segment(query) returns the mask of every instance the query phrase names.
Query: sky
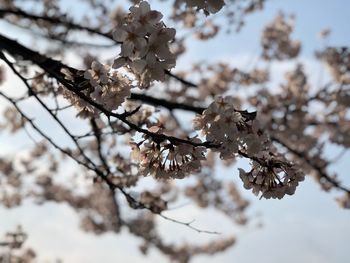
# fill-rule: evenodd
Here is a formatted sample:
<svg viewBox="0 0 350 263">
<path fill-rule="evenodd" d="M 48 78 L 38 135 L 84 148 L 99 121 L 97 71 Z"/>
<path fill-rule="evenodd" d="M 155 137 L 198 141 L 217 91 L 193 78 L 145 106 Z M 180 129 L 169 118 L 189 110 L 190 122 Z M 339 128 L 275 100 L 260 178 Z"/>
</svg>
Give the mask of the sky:
<svg viewBox="0 0 350 263">
<path fill-rule="evenodd" d="M 229 223 L 227 218 L 213 215 L 212 210 L 203 215 L 191 206 L 186 206 L 166 214 L 183 221 L 195 219 L 197 226 L 218 231 L 224 234 L 233 232 L 237 234 L 237 244 L 225 253 L 212 257 L 198 257 L 192 262 L 201 263 L 262 262 L 277 263 L 281 262 L 288 263 L 301 262 L 316 263 L 349 263 L 348 253 L 350 238 L 350 211 L 340 209 L 333 198 L 340 195 L 335 192 L 326 193 L 308 176 L 294 194 L 281 200 L 258 200 L 251 192 L 245 191 L 244 194 L 252 203 L 248 213 L 253 217 L 252 223 L 246 228 L 240 228 Z M 300 39 L 303 44 L 301 55 L 296 61 L 305 63 L 307 72 L 315 76 L 311 81 L 316 82 L 320 67 L 313 57 L 314 50 L 323 46 L 316 34 L 329 27 L 332 31 L 329 41 L 329 45 L 350 46 L 350 28 L 347 24 L 350 7 L 350 1 L 338 0 L 305 1 L 299 0 L 269 0 L 264 11 L 248 16 L 246 25 L 239 34 L 228 37 L 221 35 L 215 40 L 207 42 L 189 41 L 189 53 L 178 62 L 176 70 L 185 68 L 194 61 L 224 61 L 241 67 L 249 64 L 258 54 L 259 39 L 263 26 L 272 20 L 279 11 L 296 15 L 296 28 L 293 38 Z M 154 249 L 147 258 L 142 257 L 136 246 L 141 242 L 125 233 L 118 235 L 107 234 L 98 237 L 80 231 L 78 218 L 73 210 L 66 205 L 50 203 L 40 206 L 27 202 L 23 206 L 10 210 L 0 208 L 0 235 L 20 224 L 29 233 L 28 245 L 37 250 L 42 261 L 60 258 L 65 262 L 84 262 L 88 263 L 103 262 L 167 262 Z M 199 234 L 181 226 L 159 219 L 161 234 L 177 241 L 188 240 L 195 242 L 202 242 L 211 238 L 204 234 Z M 30 143 L 24 134 L 12 138 L 1 132 L 0 137 L 0 155 L 19 150 Z M 346 154 L 330 168 L 338 172 L 344 183 L 350 186 L 350 173 L 349 154 Z M 282 76 L 285 69 L 293 68 L 293 64 L 289 62 L 280 64 L 272 65 L 272 74 L 278 78 Z M 21 38 L 20 32 L 0 22 L 0 32 L 16 38 Z M 237 175 L 237 169 L 230 170 L 219 168 L 222 176 L 232 177 L 240 185 Z M 331 146 L 326 153 L 329 157 L 335 156 L 340 150 Z M 17 85 L 11 78 L 11 85 L 7 83 L 7 89 Z M 257 227 L 261 222 L 263 227 Z"/>
</svg>

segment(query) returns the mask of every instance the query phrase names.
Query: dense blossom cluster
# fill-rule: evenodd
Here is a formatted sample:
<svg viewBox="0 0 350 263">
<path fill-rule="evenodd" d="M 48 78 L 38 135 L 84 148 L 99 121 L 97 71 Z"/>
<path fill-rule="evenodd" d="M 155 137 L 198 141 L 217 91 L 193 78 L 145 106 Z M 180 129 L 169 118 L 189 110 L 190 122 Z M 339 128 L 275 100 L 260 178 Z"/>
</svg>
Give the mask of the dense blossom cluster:
<svg viewBox="0 0 350 263">
<path fill-rule="evenodd" d="M 173 6 L 173 11 L 171 17 L 172 20 L 177 23 L 181 23 L 186 28 L 191 28 L 195 29 L 195 36 L 200 38 L 202 40 L 206 40 L 217 35 L 217 33 L 225 30 L 228 34 L 234 31 L 239 31 L 245 23 L 244 21 L 246 16 L 255 12 L 263 9 L 266 0 L 192 0 L 175 0 Z M 221 24 L 216 21 L 214 22 L 215 17 L 207 17 L 211 14 L 216 13 L 220 11 L 220 16 L 226 20 L 225 24 Z M 203 10 L 206 16 L 205 18 L 198 10 Z"/>
<path fill-rule="evenodd" d="M 199 172 L 201 168 L 201 160 L 205 160 L 204 152 L 206 152 L 206 148 L 202 146 L 193 146 L 189 144 L 173 144 L 165 141 L 161 143 L 154 142 L 152 139 L 148 139 L 139 143 L 131 142 L 132 150 L 132 158 L 139 162 L 139 173 L 145 176 L 150 175 L 158 179 L 180 178 L 180 179 L 192 173 Z M 152 126 L 150 130 L 159 131 L 159 127 Z M 190 141 L 196 143 L 200 142 L 200 140 L 195 138 Z"/>
<path fill-rule="evenodd" d="M 104 65 L 96 61 L 92 62 L 91 69 L 85 71 L 84 77 L 89 80 L 91 85 L 95 89 L 90 95 L 96 102 L 104 106 L 104 108 L 111 111 L 116 109 L 124 102 L 126 98 L 130 96 L 130 90 L 131 88 L 129 79 L 121 74 L 116 72 L 110 73 L 110 68 L 108 65 Z"/>
<path fill-rule="evenodd" d="M 275 198 L 282 199 L 286 194 L 290 195 L 294 194 L 299 182 L 304 180 L 304 174 L 300 171 L 295 169 L 292 164 L 287 162 L 283 162 L 275 158 L 269 154 L 264 152 L 259 155 L 263 161 L 260 163 L 256 161 L 253 162 L 252 170 L 249 172 L 245 172 L 243 169 L 239 168 L 239 175 L 244 184 L 245 189 L 252 189 L 254 194 L 258 196 L 261 192 L 261 198 L 263 197 L 267 199 L 271 198 Z"/>
<path fill-rule="evenodd" d="M 7 232 L 5 235 L 5 237 L 0 239 L 0 262 L 11 262 L 9 263 L 15 262 L 32 263 L 36 261 L 36 253 L 32 249 L 28 248 L 23 248 L 23 245 L 27 238 L 27 234 L 23 232 L 22 227 L 19 225 L 15 231 Z M 5 248 L 2 251 L 2 247 Z"/>
<path fill-rule="evenodd" d="M 141 194 L 140 199 L 141 202 L 155 213 L 159 213 L 167 209 L 167 203 L 163 200 L 157 195 L 153 194 L 152 192 L 146 191 Z"/>
<path fill-rule="evenodd" d="M 153 80 L 164 81 L 165 71 L 169 70 L 175 66 L 175 56 L 170 50 L 169 43 L 174 40 L 176 31 L 172 28 L 167 28 L 161 20 L 163 15 L 159 12 L 151 9 L 148 3 L 143 1 L 137 6 L 130 7 L 130 13 L 124 19 L 123 23 L 118 26 L 113 33 L 113 37 L 116 41 L 121 43 L 121 48 L 120 57 L 114 61 L 113 68 L 118 68 L 125 66 L 135 75 L 141 88 L 147 88 Z"/>
<path fill-rule="evenodd" d="M 232 71 L 234 82 L 244 86 L 256 85 L 266 83 L 269 79 L 269 73 L 265 70 L 256 68 L 249 72 L 242 71 L 236 68 Z"/>
<path fill-rule="evenodd" d="M 74 74 L 66 68 L 62 68 L 61 72 L 67 80 L 74 81 L 78 76 L 83 77 L 86 81 L 81 82 L 80 86 L 84 87 L 82 93 L 92 99 L 93 101 L 102 106 L 107 110 L 112 111 L 117 109 L 131 94 L 131 82 L 127 77 L 117 72 L 112 72 L 109 66 L 96 61 L 92 61 L 91 68 L 83 72 L 78 72 Z M 72 92 L 63 88 L 62 92 L 65 98 L 73 105 L 77 108 L 80 117 L 86 117 L 97 114 L 98 112 L 96 108 L 88 102 L 83 99 Z"/>
<path fill-rule="evenodd" d="M 202 114 L 197 116 L 193 121 L 194 128 L 197 130 L 201 130 L 206 139 L 218 145 L 218 147 L 211 150 L 220 152 L 220 157 L 223 159 L 227 159 L 234 158 L 240 149 L 250 154 L 255 154 L 263 149 L 263 144 L 266 140 L 266 138 L 259 129 L 257 122 L 254 121 L 255 113 L 251 113 L 239 111 L 234 108 L 234 98 L 229 96 L 225 97 L 217 97 Z"/>
<path fill-rule="evenodd" d="M 321 52 L 316 53 L 317 56 L 326 62 L 335 81 L 342 84 L 350 84 L 350 51 L 347 47 L 342 48 L 338 48 L 330 47 Z"/>
<path fill-rule="evenodd" d="M 0 124 L 0 129 L 8 129 L 11 133 L 16 132 L 20 130 L 20 129 L 24 127 L 25 121 L 18 113 L 16 110 L 11 107 L 7 107 L 4 111 L 3 114 L 3 118 L 4 118 Z"/>
<path fill-rule="evenodd" d="M 282 84 L 282 88 L 287 92 L 286 96 L 290 99 L 291 104 L 293 103 L 297 109 L 300 109 L 307 98 L 307 95 L 309 91 L 309 85 L 307 81 L 307 77 L 305 73 L 302 65 L 298 64 L 294 70 L 289 72 L 286 72 L 285 76 L 286 82 L 285 84 Z M 302 114 L 303 112 L 299 113 Z M 297 112 L 294 113 L 297 114 Z"/>
<path fill-rule="evenodd" d="M 295 57 L 299 54 L 301 47 L 300 41 L 290 39 L 290 36 L 293 31 L 294 27 L 294 22 L 292 17 L 288 22 L 285 18 L 283 14 L 279 14 L 272 23 L 268 24 L 264 29 L 261 41 L 263 52 L 262 56 L 267 60 L 274 59 L 281 60 L 286 59 L 290 59 Z"/>
<path fill-rule="evenodd" d="M 216 65 L 212 65 L 205 68 L 200 65 L 196 65 L 193 70 L 198 71 L 202 77 L 203 72 L 209 71 L 213 74 L 209 77 L 203 76 L 199 84 L 200 95 L 204 98 L 208 96 L 216 96 L 224 93 L 228 90 L 233 86 L 238 88 L 238 85 L 247 86 L 256 85 L 266 83 L 269 79 L 269 73 L 265 70 L 256 68 L 248 72 L 240 70 L 237 68 L 231 68 L 228 64 L 220 63 Z"/>
<path fill-rule="evenodd" d="M 229 87 L 230 82 L 232 82 L 234 77 L 232 73 L 233 73 L 231 68 L 226 64 L 222 64 L 217 65 L 214 69 L 213 65 L 211 68 L 213 72 L 213 76 L 209 77 L 203 77 L 200 82 L 199 85 L 199 90 L 202 97 L 204 98 L 210 95 L 213 96 L 221 94 L 227 91 Z M 193 68 L 201 73 L 204 71 L 199 65 Z"/>
<path fill-rule="evenodd" d="M 237 111 L 233 106 L 233 101 L 232 97 L 219 97 L 200 115 L 193 120 L 195 129 L 200 129 L 207 140 L 217 144 L 217 148 L 211 150 L 220 152 L 220 158 L 225 159 L 233 158 L 238 154 L 244 152 L 250 156 L 254 156 L 254 159 L 251 171 L 247 173 L 240 169 L 240 176 L 246 189 L 252 189 L 257 196 L 261 191 L 263 198 L 277 198 L 281 199 L 285 194 L 293 194 L 299 182 L 303 180 L 304 175 L 291 164 L 269 153 L 269 142 L 267 137 L 259 128 L 258 124 L 254 120 L 255 116 L 246 112 Z"/>
<path fill-rule="evenodd" d="M 225 4 L 224 0 L 182 0 L 190 7 L 195 7 L 199 9 L 203 9 L 207 15 L 210 13 L 215 13 L 222 9 L 222 8 Z"/>
</svg>

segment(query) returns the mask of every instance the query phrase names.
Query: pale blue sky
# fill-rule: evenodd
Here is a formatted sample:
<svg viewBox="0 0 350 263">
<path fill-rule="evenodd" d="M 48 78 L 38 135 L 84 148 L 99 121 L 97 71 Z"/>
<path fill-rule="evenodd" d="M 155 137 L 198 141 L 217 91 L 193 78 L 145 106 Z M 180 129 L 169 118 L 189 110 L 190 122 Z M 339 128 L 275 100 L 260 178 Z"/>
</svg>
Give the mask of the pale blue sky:
<svg viewBox="0 0 350 263">
<path fill-rule="evenodd" d="M 295 195 L 279 200 L 259 200 L 248 191 L 243 193 L 253 202 L 249 211 L 251 215 L 261 213 L 262 228 L 256 229 L 253 224 L 247 228 L 240 229 L 228 223 L 227 219 L 199 214 L 188 206 L 168 214 L 180 219 L 195 219 L 199 226 L 220 231 L 224 233 L 237 232 L 238 243 L 234 248 L 219 256 L 204 258 L 198 258 L 193 262 L 229 263 L 233 262 L 242 263 L 250 262 L 289 263 L 301 262 L 314 263 L 349 263 L 348 254 L 350 239 L 350 212 L 339 208 L 333 200 L 337 193 L 323 193 L 309 176 L 297 190 Z M 182 58 L 178 64 L 178 69 L 188 66 L 190 62 L 203 60 L 216 61 L 229 61 L 234 65 L 244 66 L 258 54 L 259 39 L 263 26 L 274 18 L 281 9 L 287 14 L 296 14 L 296 28 L 294 37 L 301 40 L 303 44 L 301 57 L 297 61 L 306 62 L 306 71 L 318 75 L 319 67 L 313 57 L 314 50 L 323 46 L 317 36 L 318 32 L 325 28 L 330 28 L 332 32 L 329 43 L 333 45 L 350 46 L 350 29 L 348 25 L 350 6 L 350 1 L 342 0 L 321 0 L 317 1 L 289 0 L 269 0 L 264 12 L 258 12 L 247 17 L 245 26 L 240 33 L 229 37 L 221 36 L 215 40 L 207 42 L 190 41 L 190 53 Z M 42 259 L 52 259 L 60 256 L 66 262 L 85 262 L 89 263 L 102 262 L 163 262 L 165 258 L 159 258 L 159 254 L 153 251 L 149 258 L 142 258 L 137 249 L 138 241 L 125 234 L 119 236 L 107 235 L 96 237 L 79 231 L 77 216 L 71 209 L 64 205 L 50 204 L 42 207 L 26 204 L 22 207 L 10 211 L 0 208 L 0 234 L 14 226 L 21 223 L 30 234 L 28 243 L 42 255 Z M 160 220 L 162 233 L 167 236 L 180 240 L 198 241 L 211 238 L 176 225 Z M 15 143 L 20 140 L 25 144 L 30 144 L 24 134 L 12 139 L 0 133 L 0 154 L 6 154 L 6 151 L 20 147 Z M 349 185 L 350 155 L 347 154 L 331 168 L 340 173 L 341 178 Z M 273 65 L 272 69 L 277 78 L 284 73 L 282 69 L 293 68 L 291 63 Z M 0 32 L 15 37 L 21 37 L 18 33 L 0 22 Z M 221 171 L 224 177 L 232 178 L 240 185 L 236 169 L 225 170 Z M 327 152 L 327 156 L 333 156 L 340 151 L 332 147 Z M 69 6 L 72 2 L 67 1 Z"/>
</svg>

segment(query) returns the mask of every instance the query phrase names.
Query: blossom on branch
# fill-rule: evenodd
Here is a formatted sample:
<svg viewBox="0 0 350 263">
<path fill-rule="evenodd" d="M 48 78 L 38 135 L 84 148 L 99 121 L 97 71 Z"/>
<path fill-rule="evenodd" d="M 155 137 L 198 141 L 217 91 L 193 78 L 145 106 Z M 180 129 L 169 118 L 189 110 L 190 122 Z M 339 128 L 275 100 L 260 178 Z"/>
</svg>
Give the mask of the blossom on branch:
<svg viewBox="0 0 350 263">
<path fill-rule="evenodd" d="M 109 78 L 108 74 L 110 69 L 108 65 L 104 65 L 100 63 L 97 61 L 93 61 L 91 65 L 91 69 L 87 70 L 84 74 L 84 78 L 89 80 L 91 85 L 94 87 L 101 84 L 108 84 Z"/>
<path fill-rule="evenodd" d="M 207 15 L 209 15 L 211 13 L 216 13 L 222 9 L 222 8 L 225 4 L 224 0 L 184 0 L 186 4 L 190 7 L 195 7 L 198 9 L 203 9 L 206 14 Z"/>
<path fill-rule="evenodd" d="M 139 143 L 131 142 L 132 152 L 131 158 L 139 162 L 139 173 L 145 176 L 150 175 L 157 179 L 181 179 L 192 173 L 199 172 L 201 169 L 201 161 L 206 159 L 204 153 L 206 152 L 206 148 L 202 146 L 194 146 L 190 144 L 174 144 L 168 141 L 156 142 L 150 138 L 147 139 Z M 159 127 L 154 126 L 149 129 L 152 131 L 160 131 Z M 196 143 L 200 143 L 200 140 L 195 138 L 190 141 Z"/>
<path fill-rule="evenodd" d="M 235 157 L 239 150 L 243 150 L 250 154 L 258 153 L 263 147 L 263 143 L 266 141 L 266 137 L 262 134 L 255 119 L 255 113 L 251 113 L 235 110 L 233 103 L 235 98 L 229 96 L 216 98 L 202 114 L 195 117 L 193 121 L 193 125 L 196 130 L 201 130 L 202 134 L 206 137 L 206 140 L 218 145 L 218 147 L 211 150 L 218 151 L 222 159 L 230 159 Z"/>
<path fill-rule="evenodd" d="M 286 20 L 284 14 L 282 13 L 276 17 L 274 21 L 267 25 L 264 30 L 262 35 L 261 44 L 263 49 L 263 53 L 262 55 L 264 59 L 269 60 L 275 59 L 280 60 L 295 58 L 299 55 L 301 48 L 301 43 L 297 40 L 292 40 L 290 36 L 294 29 L 294 17 L 291 16 L 289 20 Z"/>
<path fill-rule="evenodd" d="M 121 43 L 121 48 L 120 57 L 114 60 L 113 68 L 126 67 L 130 72 L 134 74 L 139 84 L 140 88 L 147 88 L 153 80 L 164 81 L 165 71 L 174 67 L 176 63 L 175 56 L 170 50 L 169 44 L 174 40 L 176 31 L 172 28 L 167 28 L 161 20 L 162 16 L 160 12 L 150 9 L 150 5 L 144 1 L 137 6 L 130 7 L 128 16 L 124 18 L 124 22 L 115 29 L 113 33 L 114 40 Z"/>
<path fill-rule="evenodd" d="M 324 51 L 315 53 L 317 57 L 325 62 L 331 73 L 331 74 L 335 81 L 341 84 L 350 84 L 350 50 L 346 47 L 337 48 L 335 47 L 329 47 L 324 50 Z"/>
<path fill-rule="evenodd" d="M 120 73 L 111 71 L 111 68 L 107 65 L 102 64 L 94 60 L 91 65 L 91 69 L 89 69 L 84 72 L 78 71 L 74 74 L 66 68 L 61 69 L 61 73 L 63 73 L 66 79 L 73 82 L 80 78 L 87 80 L 79 83 L 74 83 L 78 86 L 82 88 L 82 94 L 88 97 L 93 101 L 97 103 L 107 110 L 110 111 L 116 110 L 125 100 L 131 93 L 131 81 Z M 98 113 L 97 109 L 87 101 L 71 91 L 70 91 L 63 87 L 63 95 L 71 104 L 75 106 L 78 111 L 78 116 L 83 117 L 84 118 Z"/>
<path fill-rule="evenodd" d="M 239 175 L 244 184 L 244 188 L 248 189 L 252 189 L 254 194 L 257 195 L 262 194 L 261 198 L 263 197 L 267 199 L 274 198 L 274 199 L 278 198 L 279 199 L 283 198 L 286 194 L 290 195 L 294 194 L 299 182 L 304 180 L 304 174 L 298 170 L 290 163 L 276 159 L 267 152 L 262 153 L 261 163 L 256 161 L 253 162 L 252 169 L 250 172 L 245 172 L 243 169 L 239 168 Z"/>
</svg>

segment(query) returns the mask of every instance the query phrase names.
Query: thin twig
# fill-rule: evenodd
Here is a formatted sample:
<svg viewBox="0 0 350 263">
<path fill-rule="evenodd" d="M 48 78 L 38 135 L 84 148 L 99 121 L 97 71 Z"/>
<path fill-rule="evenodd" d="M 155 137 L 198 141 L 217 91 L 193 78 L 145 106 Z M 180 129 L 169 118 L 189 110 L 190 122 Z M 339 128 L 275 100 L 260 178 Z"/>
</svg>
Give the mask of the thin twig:
<svg viewBox="0 0 350 263">
<path fill-rule="evenodd" d="M 299 151 L 295 149 L 276 136 L 272 136 L 271 139 L 285 148 L 290 152 L 310 166 L 313 169 L 323 178 L 326 180 L 336 188 L 340 190 L 344 191 L 350 194 L 350 189 L 347 188 L 343 186 L 333 178 L 327 174 L 324 170 L 324 167 L 321 167 L 314 162 L 312 158 L 311 158 L 305 153 Z"/>
<path fill-rule="evenodd" d="M 220 232 L 204 230 L 197 228 L 192 225 L 195 220 L 193 220 L 189 222 L 185 222 L 174 219 L 166 216 L 162 214 L 158 214 L 161 215 L 159 216 L 166 220 L 179 224 L 186 226 L 193 230 L 194 230 L 199 233 L 214 234 L 218 235 L 221 234 Z"/>
</svg>

